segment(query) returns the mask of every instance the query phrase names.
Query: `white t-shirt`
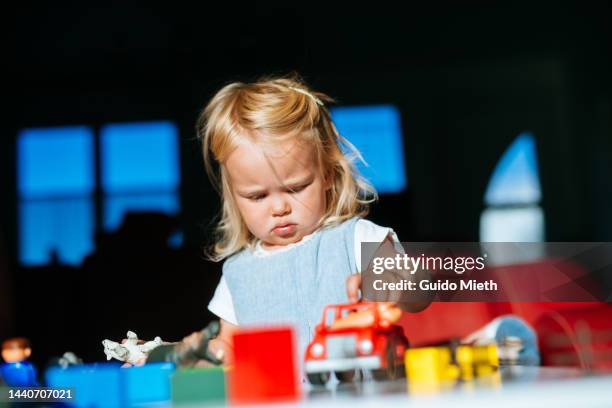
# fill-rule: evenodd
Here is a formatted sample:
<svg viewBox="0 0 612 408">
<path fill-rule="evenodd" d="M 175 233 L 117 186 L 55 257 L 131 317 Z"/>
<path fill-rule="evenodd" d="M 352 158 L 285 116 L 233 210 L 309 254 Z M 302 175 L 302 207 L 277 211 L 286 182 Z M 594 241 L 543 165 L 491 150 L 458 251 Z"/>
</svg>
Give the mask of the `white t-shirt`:
<svg viewBox="0 0 612 408">
<path fill-rule="evenodd" d="M 399 242 L 395 233 L 391 228 L 379 226 L 370 221 L 363 219 L 359 219 L 355 225 L 354 247 L 355 261 L 357 272 L 361 272 L 361 242 L 382 242 L 390 235 L 394 242 Z M 213 296 L 208 305 L 208 309 L 214 314 L 228 322 L 236 325 L 237 321 L 230 291 L 223 276 L 222 276 Z M 302 244 L 314 236 L 319 231 L 316 231 L 311 234 L 303 237 L 299 242 L 274 250 L 267 250 L 258 243 L 254 251 L 255 256 L 260 256 L 262 257 L 271 256 L 277 253 Z"/>
</svg>

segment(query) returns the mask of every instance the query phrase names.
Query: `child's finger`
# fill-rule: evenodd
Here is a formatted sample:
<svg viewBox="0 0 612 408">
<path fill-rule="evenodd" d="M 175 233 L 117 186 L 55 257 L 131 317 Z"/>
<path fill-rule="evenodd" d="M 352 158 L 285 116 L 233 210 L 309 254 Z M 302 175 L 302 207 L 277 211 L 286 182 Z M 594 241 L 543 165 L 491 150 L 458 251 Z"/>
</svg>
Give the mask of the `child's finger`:
<svg viewBox="0 0 612 408">
<path fill-rule="evenodd" d="M 198 360 L 194 365 L 194 367 L 199 368 L 207 368 L 216 367 L 216 365 L 206 360 L 200 359 L 202 360 Z"/>
<path fill-rule="evenodd" d="M 221 341 L 217 339 L 214 339 L 209 342 L 208 348 L 210 352 L 213 356 L 219 360 L 223 361 L 226 353 L 226 345 L 221 342 Z"/>
<path fill-rule="evenodd" d="M 211 340 L 208 345 L 209 352 L 213 354 L 217 359 L 221 360 L 223 364 L 228 365 L 232 365 L 232 346 L 228 343 L 220 338 L 216 338 Z"/>
</svg>

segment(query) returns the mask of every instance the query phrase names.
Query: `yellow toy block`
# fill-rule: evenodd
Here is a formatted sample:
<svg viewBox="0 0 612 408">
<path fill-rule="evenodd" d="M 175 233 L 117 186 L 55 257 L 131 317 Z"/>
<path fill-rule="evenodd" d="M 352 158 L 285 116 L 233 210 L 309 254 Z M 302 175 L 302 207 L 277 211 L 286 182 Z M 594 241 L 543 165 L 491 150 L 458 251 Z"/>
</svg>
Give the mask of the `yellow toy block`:
<svg viewBox="0 0 612 408">
<path fill-rule="evenodd" d="M 458 366 L 459 366 L 461 378 L 464 380 L 472 380 L 474 377 L 474 351 L 472 346 L 462 345 L 457 347 L 455 355 L 456 361 Z"/>
<path fill-rule="evenodd" d="M 485 365 L 495 367 L 499 367 L 499 360 L 497 348 L 496 344 L 487 344 L 489 345 L 473 346 L 474 363 L 476 366 Z"/>
<path fill-rule="evenodd" d="M 459 375 L 459 370 L 455 365 L 451 364 L 451 353 L 448 348 L 440 347 L 426 347 L 409 349 L 405 352 L 405 362 L 406 374 L 410 382 L 435 383 L 446 381 L 453 381 L 457 379 Z"/>
<path fill-rule="evenodd" d="M 457 347 L 455 357 L 456 357 L 456 361 L 461 371 L 461 376 L 463 380 L 470 380 L 477 376 L 479 377 L 492 374 L 497 371 L 499 365 L 499 361 L 497 352 L 497 348 L 495 344 L 474 346 L 462 345 Z"/>
</svg>

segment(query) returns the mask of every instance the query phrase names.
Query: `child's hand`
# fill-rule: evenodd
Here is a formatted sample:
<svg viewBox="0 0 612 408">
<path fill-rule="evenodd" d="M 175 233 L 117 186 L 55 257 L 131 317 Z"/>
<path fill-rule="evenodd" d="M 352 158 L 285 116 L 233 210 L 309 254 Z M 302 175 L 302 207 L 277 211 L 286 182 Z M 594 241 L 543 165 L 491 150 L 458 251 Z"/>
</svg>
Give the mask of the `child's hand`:
<svg viewBox="0 0 612 408">
<path fill-rule="evenodd" d="M 357 303 L 360 299 L 360 294 L 359 294 L 361 283 L 361 274 L 357 273 L 352 275 L 348 277 L 346 282 L 347 296 L 350 303 Z"/>
<path fill-rule="evenodd" d="M 210 341 L 208 347 L 209 351 L 221 361 L 225 365 L 231 364 L 230 360 L 231 360 L 233 352 L 231 345 L 227 342 L 220 338 L 215 338 Z"/>
<path fill-rule="evenodd" d="M 232 353 L 231 338 L 232 334 L 238 327 L 221 319 L 219 332 L 216 337 L 205 341 L 205 335 L 209 338 L 210 333 L 206 334 L 206 330 L 192 333 L 191 335 L 187 336 L 176 346 L 178 353 L 188 356 L 191 355 L 198 360 L 188 363 L 198 367 L 214 366 L 214 359 L 220 360 L 222 364 L 230 364 Z M 206 351 L 200 349 L 205 343 L 207 347 Z M 210 357 L 203 357 L 208 354 Z"/>
<path fill-rule="evenodd" d="M 410 291 L 399 291 L 395 290 L 375 291 L 366 287 L 366 298 L 373 301 L 392 302 L 397 304 L 401 310 L 413 313 L 419 312 L 428 307 L 434 297 L 434 292 L 420 290 Z M 422 268 L 407 275 L 399 268 L 384 269 L 386 270 L 376 278 L 391 283 L 398 283 L 404 280 L 412 281 L 419 288 L 420 281 L 430 279 L 429 273 L 426 269 Z M 390 234 L 379 246 L 370 260 L 368 267 L 366 279 L 372 278 L 373 274 L 373 264 L 372 260 L 376 258 L 393 258 L 402 253 L 396 246 Z M 371 282 L 365 282 L 369 286 Z"/>
<path fill-rule="evenodd" d="M 225 341 L 219 338 L 215 338 L 208 341 L 208 351 L 216 358 L 226 364 L 229 356 L 231 355 L 231 346 Z M 187 336 L 181 341 L 179 347 L 186 352 L 187 349 L 196 350 L 201 347 L 202 341 L 202 332 L 198 331 Z M 204 362 L 209 363 L 204 365 L 214 366 L 215 365 L 203 359 L 198 362 L 197 366 L 201 366 Z"/>
</svg>

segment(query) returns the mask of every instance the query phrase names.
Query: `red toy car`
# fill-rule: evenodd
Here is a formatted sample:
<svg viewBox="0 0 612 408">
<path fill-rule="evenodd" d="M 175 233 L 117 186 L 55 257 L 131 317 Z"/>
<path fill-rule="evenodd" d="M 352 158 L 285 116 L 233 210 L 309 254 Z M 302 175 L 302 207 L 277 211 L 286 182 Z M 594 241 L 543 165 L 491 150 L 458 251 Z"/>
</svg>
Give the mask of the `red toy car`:
<svg viewBox="0 0 612 408">
<path fill-rule="evenodd" d="M 375 302 L 365 302 L 363 303 L 329 305 L 324 309 L 322 322 L 316 326 L 314 338 L 306 349 L 305 368 L 309 382 L 316 385 L 324 385 L 328 380 L 333 370 L 340 381 L 350 381 L 354 378 L 356 369 L 371 369 L 374 378 L 378 380 L 399 378 L 405 374 L 403 366 L 404 353 L 409 344 L 401 327 L 394 324 L 402 313 L 394 304 Z"/>
</svg>

